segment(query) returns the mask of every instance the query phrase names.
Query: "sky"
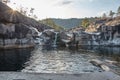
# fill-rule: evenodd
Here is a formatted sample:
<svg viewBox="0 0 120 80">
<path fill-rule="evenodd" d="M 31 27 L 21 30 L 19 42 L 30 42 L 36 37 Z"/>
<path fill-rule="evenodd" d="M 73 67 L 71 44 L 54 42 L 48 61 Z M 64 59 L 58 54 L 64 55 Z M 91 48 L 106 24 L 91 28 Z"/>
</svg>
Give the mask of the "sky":
<svg viewBox="0 0 120 80">
<path fill-rule="evenodd" d="M 115 13 L 120 5 L 120 0 L 9 0 L 12 2 L 8 5 L 14 9 L 18 9 L 20 6 L 25 7 L 23 8 L 27 10 L 31 8 L 32 8 L 36 9 L 34 10 L 34 14 L 36 14 L 38 18 L 38 19 L 53 18 L 65 18 L 63 19 L 70 18 L 76 18 L 93 17 L 100 16 L 104 13 L 107 13 L 108 14 L 110 10 L 114 11 Z"/>
</svg>

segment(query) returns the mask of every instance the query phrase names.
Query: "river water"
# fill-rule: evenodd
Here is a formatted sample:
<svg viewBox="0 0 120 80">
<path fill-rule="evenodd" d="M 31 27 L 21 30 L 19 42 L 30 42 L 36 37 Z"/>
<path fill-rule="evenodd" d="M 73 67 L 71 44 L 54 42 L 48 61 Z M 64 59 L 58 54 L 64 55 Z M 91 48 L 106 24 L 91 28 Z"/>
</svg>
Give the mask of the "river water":
<svg viewBox="0 0 120 80">
<path fill-rule="evenodd" d="M 90 60 L 94 59 L 98 59 L 103 61 L 104 60 L 114 60 L 119 62 L 120 60 L 120 47 L 85 47 L 81 47 L 78 49 L 61 48 L 57 49 L 43 49 L 43 47 L 39 46 L 35 47 L 37 48 L 18 49 L 2 50 L 0 50 L 0 71 L 15 71 L 28 72 L 45 73 L 71 73 L 69 74 L 76 73 L 94 72 L 100 72 L 103 70 L 98 67 L 95 66 L 90 63 Z M 118 70 L 120 70 L 119 68 Z"/>
</svg>

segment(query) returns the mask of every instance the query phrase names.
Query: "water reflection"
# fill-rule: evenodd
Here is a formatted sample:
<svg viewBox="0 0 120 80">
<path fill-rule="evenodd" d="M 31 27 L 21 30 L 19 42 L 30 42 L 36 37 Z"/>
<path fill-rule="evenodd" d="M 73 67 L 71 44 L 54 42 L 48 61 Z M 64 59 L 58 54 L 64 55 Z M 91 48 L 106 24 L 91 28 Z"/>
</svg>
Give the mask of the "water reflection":
<svg viewBox="0 0 120 80">
<path fill-rule="evenodd" d="M 26 49 L 12 49 L 4 50 L 0 50 L 0 71 L 18 71 L 22 69 L 23 69 L 23 64 L 29 59 L 31 52 L 33 49 L 32 48 L 28 48 Z"/>
<path fill-rule="evenodd" d="M 102 56 L 102 58 L 106 58 L 110 57 L 114 59 L 115 60 L 120 62 L 120 47 L 113 47 L 99 46 L 83 46 L 79 48 L 83 49 L 93 51 L 100 56 Z"/>
</svg>

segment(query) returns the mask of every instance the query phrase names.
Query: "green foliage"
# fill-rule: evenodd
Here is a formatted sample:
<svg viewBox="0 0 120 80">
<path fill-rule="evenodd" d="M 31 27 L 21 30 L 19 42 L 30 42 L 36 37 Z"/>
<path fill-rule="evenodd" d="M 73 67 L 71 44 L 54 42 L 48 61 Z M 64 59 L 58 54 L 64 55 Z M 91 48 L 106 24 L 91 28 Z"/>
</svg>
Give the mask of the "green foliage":
<svg viewBox="0 0 120 80">
<path fill-rule="evenodd" d="M 50 26 L 56 30 L 59 30 L 57 31 L 62 30 L 64 29 L 64 28 L 55 24 L 55 23 L 52 19 L 48 18 L 49 19 L 42 20 L 41 22 L 49 26 Z"/>
<path fill-rule="evenodd" d="M 68 29 L 72 28 L 77 27 L 81 24 L 82 18 L 73 18 L 65 19 L 55 18 L 51 18 L 55 23 L 56 25 L 66 28 L 64 29 Z"/>
<path fill-rule="evenodd" d="M 82 28 L 87 28 L 89 26 L 90 22 L 88 18 L 84 18 L 86 19 L 83 19 L 81 25 L 84 27 Z"/>
</svg>

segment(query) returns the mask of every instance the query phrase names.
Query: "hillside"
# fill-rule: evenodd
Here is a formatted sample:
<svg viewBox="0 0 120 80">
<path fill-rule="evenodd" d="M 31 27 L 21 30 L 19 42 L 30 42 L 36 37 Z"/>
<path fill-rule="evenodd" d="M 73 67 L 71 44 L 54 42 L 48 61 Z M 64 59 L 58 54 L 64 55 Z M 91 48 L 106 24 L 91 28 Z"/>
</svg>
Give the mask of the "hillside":
<svg viewBox="0 0 120 80">
<path fill-rule="evenodd" d="M 58 31 L 65 29 L 64 28 L 58 25 L 50 18 L 46 19 L 43 19 L 45 20 L 39 21 L 39 22 L 47 25 L 53 28 Z"/>
<path fill-rule="evenodd" d="M 53 18 L 48 18 L 50 19 L 58 26 L 62 27 L 66 29 L 68 29 L 80 26 L 82 22 L 83 19 L 86 19 L 84 18 L 71 18 L 67 19 Z M 94 18 L 87 18 L 88 20 L 93 21 L 96 19 Z M 45 20 L 41 20 L 44 21 L 48 19 L 43 19 Z"/>
<path fill-rule="evenodd" d="M 114 27 L 118 26 L 118 28 L 120 28 L 119 25 L 120 25 L 120 16 L 114 17 L 114 18 L 102 18 L 102 19 L 98 19 L 89 25 L 86 29 L 86 32 L 96 32 L 98 28 L 98 29 L 102 27 L 105 28 L 105 29 L 102 30 L 106 30 L 107 33 L 109 31 L 112 30 Z M 120 29 L 118 29 L 118 33 Z M 109 28 L 107 29 L 107 28 Z M 107 27 L 106 26 L 107 26 Z M 106 28 L 105 27 L 106 27 Z"/>
<path fill-rule="evenodd" d="M 38 31 L 41 31 L 47 28 L 51 28 L 50 27 L 41 23 L 40 23 L 37 21 L 33 19 L 23 15 L 17 11 L 12 10 L 11 8 L 4 4 L 5 3 L 0 2 L 0 22 L 3 23 L 11 23 L 16 24 L 20 23 L 25 24 L 25 25 L 34 27 L 38 29 L 40 30 Z"/>
<path fill-rule="evenodd" d="M 82 19 L 73 18 L 69 19 L 58 19 L 52 18 L 54 22 L 58 25 L 63 27 L 67 29 L 79 26 L 81 23 Z"/>
</svg>

